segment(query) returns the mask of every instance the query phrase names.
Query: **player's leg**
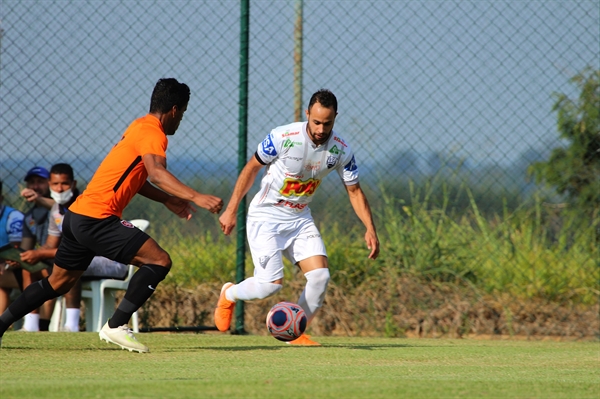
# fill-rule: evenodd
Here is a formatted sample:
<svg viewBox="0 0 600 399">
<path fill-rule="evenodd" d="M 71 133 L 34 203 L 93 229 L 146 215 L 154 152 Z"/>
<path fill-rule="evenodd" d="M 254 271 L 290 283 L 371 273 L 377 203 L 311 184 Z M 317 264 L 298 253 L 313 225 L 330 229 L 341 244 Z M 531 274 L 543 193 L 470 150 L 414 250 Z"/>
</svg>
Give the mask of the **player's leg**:
<svg viewBox="0 0 600 399">
<path fill-rule="evenodd" d="M 40 317 L 39 313 L 39 309 L 35 309 L 24 317 L 24 322 L 22 327 L 22 331 L 35 332 L 39 331 Z M 40 271 L 32 273 L 24 269 L 22 269 L 23 290 L 32 284 L 48 276 L 48 274 L 44 277 Z"/>
<path fill-rule="evenodd" d="M 45 302 L 66 293 L 79 278 L 83 271 L 75 270 L 68 270 L 58 267 L 55 263 L 54 271 L 50 277 L 41 280 L 27 287 L 23 292 L 8 308 L 0 317 L 0 336 L 2 336 L 9 326 L 33 310 L 38 308 Z"/>
<path fill-rule="evenodd" d="M 316 313 L 322 306 L 325 297 L 330 275 L 326 256 L 319 255 L 313 256 L 298 262 L 298 265 L 304 274 L 307 281 L 305 288 L 301 294 L 298 303 L 305 311 L 307 318 L 307 324 L 310 324 Z"/>
<path fill-rule="evenodd" d="M 283 266 L 282 251 L 287 244 L 285 225 L 280 223 L 250 222 L 246 226 L 249 245 L 255 267 L 253 276 L 246 279 L 238 284 L 226 283 L 222 288 L 218 303 L 214 313 L 215 324 L 220 331 L 227 331 L 230 326 L 236 301 L 241 300 L 247 301 L 257 299 L 264 299 L 278 292 L 282 288 L 283 274 Z"/>
<path fill-rule="evenodd" d="M 320 234 L 317 228 L 312 220 L 307 220 L 300 227 L 296 238 L 291 246 L 287 250 L 288 255 L 292 260 L 302 271 L 307 281 L 305 288 L 298 299 L 298 303 L 304 310 L 307 317 L 307 326 L 312 321 L 316 313 L 322 306 L 326 293 L 328 283 L 330 278 L 326 250 Z M 299 338 L 289 343 L 293 345 L 314 346 L 321 345 L 316 342 L 311 340 L 305 333 Z"/>
<path fill-rule="evenodd" d="M 139 267 L 138 271 L 133 275 L 123 298 L 112 316 L 102 328 L 99 334 L 101 340 L 118 345 L 123 349 L 140 352 L 149 352 L 148 347 L 138 342 L 132 331 L 127 325 L 133 313 L 139 309 L 154 292 L 157 286 L 167 275 L 171 266 L 170 256 L 151 238 L 138 230 L 147 239 L 140 245 L 142 235 L 136 234 L 138 238 L 130 241 L 122 250 L 126 254 L 130 251 L 135 251 L 135 255 L 131 256 L 125 255 L 121 258 L 111 257 L 110 253 L 100 253 L 101 255 L 119 262 L 133 264 Z"/>
<path fill-rule="evenodd" d="M 167 275 L 171 267 L 172 263 L 171 259 L 167 252 L 162 249 L 154 239 L 147 237 L 147 240 L 137 249 L 133 258 L 127 262 L 139 267 L 139 269 L 133 276 L 130 282 L 123 299 L 120 302 L 114 314 L 109 320 L 108 324 L 110 328 L 115 328 L 127 324 L 133 313 L 139 309 L 150 297 L 154 292 L 157 286 Z M 128 263 L 123 259 L 114 259 L 122 263 Z"/>
<path fill-rule="evenodd" d="M 52 316 L 56 302 L 56 298 L 54 298 L 45 302 L 39 309 L 39 320 L 38 324 L 39 328 L 39 331 L 49 331 L 50 320 Z M 39 272 L 41 276 L 38 280 L 49 276 L 52 272 L 52 268 L 43 269 L 43 270 Z M 31 313 L 30 314 L 35 313 L 35 310 Z M 26 318 L 27 321 L 27 315 Z"/>
</svg>

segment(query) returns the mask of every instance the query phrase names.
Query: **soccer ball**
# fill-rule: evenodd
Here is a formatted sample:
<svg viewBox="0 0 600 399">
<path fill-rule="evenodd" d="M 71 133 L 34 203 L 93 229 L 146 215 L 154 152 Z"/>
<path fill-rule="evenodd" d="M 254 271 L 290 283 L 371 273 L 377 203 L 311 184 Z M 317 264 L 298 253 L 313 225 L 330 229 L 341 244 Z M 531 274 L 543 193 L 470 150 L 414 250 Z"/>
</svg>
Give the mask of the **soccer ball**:
<svg viewBox="0 0 600 399">
<path fill-rule="evenodd" d="M 271 308 L 267 316 L 266 322 L 267 328 L 271 335 L 278 340 L 287 342 L 297 339 L 305 331 L 307 323 L 307 318 L 303 309 L 297 304 L 289 302 L 280 302 Z"/>
</svg>

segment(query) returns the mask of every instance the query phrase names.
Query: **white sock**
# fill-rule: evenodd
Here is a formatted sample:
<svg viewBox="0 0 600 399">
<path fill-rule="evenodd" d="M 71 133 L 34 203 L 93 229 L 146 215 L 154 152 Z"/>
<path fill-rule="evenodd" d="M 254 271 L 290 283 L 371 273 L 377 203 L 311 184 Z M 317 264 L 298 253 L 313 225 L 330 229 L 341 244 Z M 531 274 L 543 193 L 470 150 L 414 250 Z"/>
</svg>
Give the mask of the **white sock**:
<svg viewBox="0 0 600 399">
<path fill-rule="evenodd" d="M 71 332 L 79 332 L 80 309 L 78 308 L 67 308 L 66 311 L 66 316 L 65 329 L 66 329 Z"/>
<path fill-rule="evenodd" d="M 328 268 L 318 268 L 320 269 L 315 269 L 304 274 L 307 280 L 306 285 L 298 301 L 298 303 L 304 310 L 306 314 L 308 323 L 311 322 L 315 314 L 322 305 L 325 297 L 328 283 L 330 278 L 330 274 Z"/>
<path fill-rule="evenodd" d="M 267 283 L 261 283 L 254 277 L 249 277 L 240 283 L 229 288 L 226 292 L 226 298 L 230 301 L 244 300 L 245 301 L 256 299 L 264 299 L 276 293 L 283 288 L 281 284 Z"/>
<path fill-rule="evenodd" d="M 25 316 L 23 327 L 24 331 L 33 332 L 38 332 L 39 330 L 39 318 L 40 318 L 39 314 L 30 313 Z"/>
</svg>

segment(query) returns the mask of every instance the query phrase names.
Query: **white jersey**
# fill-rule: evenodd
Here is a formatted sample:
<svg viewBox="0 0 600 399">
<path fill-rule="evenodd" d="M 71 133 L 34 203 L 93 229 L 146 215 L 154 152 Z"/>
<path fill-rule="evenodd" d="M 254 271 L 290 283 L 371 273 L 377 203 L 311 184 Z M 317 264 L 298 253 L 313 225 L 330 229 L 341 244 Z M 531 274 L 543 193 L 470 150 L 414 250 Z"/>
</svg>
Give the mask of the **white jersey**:
<svg viewBox="0 0 600 399">
<path fill-rule="evenodd" d="M 271 132 L 258 147 L 256 154 L 259 161 L 267 166 L 262 179 L 260 189 L 253 199 L 249 207 L 248 218 L 252 220 L 277 221 L 289 221 L 304 217 L 311 218 L 308 206 L 312 199 L 323 178 L 332 171 L 336 170 L 345 185 L 353 185 L 358 183 L 359 175 L 353 152 L 348 144 L 338 135 L 333 130 L 326 143 L 318 146 L 313 143 L 306 132 L 307 122 L 299 122 L 274 128 Z"/>
</svg>

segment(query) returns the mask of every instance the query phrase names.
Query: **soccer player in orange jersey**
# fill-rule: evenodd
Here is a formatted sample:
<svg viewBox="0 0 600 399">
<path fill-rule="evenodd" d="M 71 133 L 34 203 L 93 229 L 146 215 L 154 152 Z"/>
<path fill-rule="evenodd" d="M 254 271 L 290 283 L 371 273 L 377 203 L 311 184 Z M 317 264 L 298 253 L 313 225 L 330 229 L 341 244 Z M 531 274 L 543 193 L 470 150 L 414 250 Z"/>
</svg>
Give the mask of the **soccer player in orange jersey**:
<svg viewBox="0 0 600 399">
<path fill-rule="evenodd" d="M 223 202 L 220 198 L 198 192 L 182 183 L 166 169 L 166 152 L 169 136 L 176 132 L 187 108 L 190 94 L 189 87 L 175 79 L 159 79 L 152 93 L 149 113 L 133 122 L 100 165 L 86 189 L 69 208 L 63 220 L 63 236 L 56 254 L 53 272 L 49 277 L 29 286 L 9 307 L 0 317 L 0 339 L 11 324 L 48 300 L 68 292 L 88 267 L 94 256 L 98 255 L 126 264 L 133 264 L 139 267 L 131 281 L 123 299 L 113 315 L 100 331 L 100 338 L 130 351 L 148 352 L 148 348 L 137 340 L 128 326 L 129 319 L 153 293 L 157 286 L 166 276 L 172 265 L 170 256 L 150 237 L 127 221 L 121 219 L 122 213 L 135 194 L 140 194 L 152 200 L 163 203 L 169 210 L 182 218 L 191 219 L 192 203 L 215 214 L 221 211 Z"/>
</svg>

